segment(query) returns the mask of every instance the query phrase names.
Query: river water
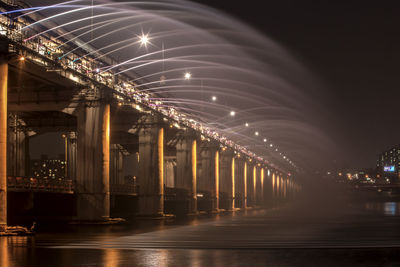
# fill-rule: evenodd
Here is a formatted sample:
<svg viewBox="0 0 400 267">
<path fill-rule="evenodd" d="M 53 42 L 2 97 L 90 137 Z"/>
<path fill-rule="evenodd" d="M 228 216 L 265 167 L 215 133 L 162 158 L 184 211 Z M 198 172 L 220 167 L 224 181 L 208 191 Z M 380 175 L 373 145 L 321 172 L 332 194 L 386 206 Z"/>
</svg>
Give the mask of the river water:
<svg viewBox="0 0 400 267">
<path fill-rule="evenodd" d="M 279 208 L 232 213 L 216 216 L 168 221 L 152 220 L 143 220 L 132 224 L 108 226 L 76 226 L 39 228 L 37 235 L 30 237 L 0 237 L 0 263 L 1 267 L 18 266 L 220 266 L 364 266 L 400 266 L 400 201 L 374 200 L 351 201 L 337 198 L 320 200 L 309 198 Z"/>
</svg>

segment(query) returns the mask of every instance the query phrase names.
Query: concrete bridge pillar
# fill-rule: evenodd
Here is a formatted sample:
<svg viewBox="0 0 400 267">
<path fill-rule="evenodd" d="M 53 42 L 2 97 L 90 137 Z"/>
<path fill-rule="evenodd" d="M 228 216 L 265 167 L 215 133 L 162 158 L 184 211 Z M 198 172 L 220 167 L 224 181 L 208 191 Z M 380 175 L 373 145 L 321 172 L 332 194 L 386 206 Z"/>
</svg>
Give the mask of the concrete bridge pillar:
<svg viewBox="0 0 400 267">
<path fill-rule="evenodd" d="M 203 142 L 201 145 L 201 151 L 200 155 L 201 165 L 201 175 L 199 178 L 197 183 L 199 191 L 206 191 L 210 192 L 212 201 L 211 209 L 217 211 L 219 208 L 219 145 L 208 142 Z"/>
<path fill-rule="evenodd" d="M 277 199 L 278 189 L 277 191 L 277 186 L 278 182 L 277 181 L 277 177 L 274 171 L 273 170 L 271 175 L 272 177 L 271 181 L 272 187 L 272 197 L 273 203 L 276 203 Z"/>
<path fill-rule="evenodd" d="M 254 164 L 253 169 L 253 183 L 252 200 L 254 204 L 255 207 L 258 203 L 257 195 L 259 194 L 257 192 L 259 189 L 258 183 L 259 177 L 257 164 Z"/>
<path fill-rule="evenodd" d="M 77 133 L 75 132 L 70 132 L 66 134 L 66 146 L 67 146 L 66 150 L 67 156 L 66 154 L 67 164 L 67 168 L 66 179 L 70 179 L 75 181 L 77 176 Z"/>
<path fill-rule="evenodd" d="M 245 209 L 247 206 L 247 187 L 246 189 L 247 181 L 247 164 L 246 160 L 242 157 L 237 156 L 236 160 L 236 164 L 235 162 L 236 167 L 235 174 L 235 188 L 236 196 L 240 196 L 240 200 L 237 200 L 236 203 L 240 203 L 240 206 L 236 206 L 239 208 Z"/>
<path fill-rule="evenodd" d="M 277 186 L 276 184 L 277 190 L 276 197 L 279 201 L 281 198 L 281 194 L 282 190 L 281 189 L 282 185 L 281 178 L 279 174 L 277 174 L 276 178 L 277 182 Z"/>
<path fill-rule="evenodd" d="M 254 192 L 254 172 L 255 168 L 254 164 L 250 161 L 247 161 L 246 167 L 247 171 L 246 179 L 247 183 L 246 185 L 247 191 L 247 206 L 254 206 L 254 198 L 253 200 Z"/>
<path fill-rule="evenodd" d="M 77 152 L 78 152 L 76 185 L 77 201 L 77 220 L 89 221 L 108 220 L 110 212 L 109 173 L 110 153 L 109 155 L 110 145 L 110 104 L 99 101 L 87 103 L 78 111 L 78 129 Z"/>
<path fill-rule="evenodd" d="M 197 213 L 197 142 L 195 134 L 186 133 L 182 136 L 184 137 L 178 141 L 176 147 L 176 157 L 177 163 L 176 167 L 177 169 L 176 188 L 186 189 L 188 193 L 189 202 L 188 213 Z"/>
<path fill-rule="evenodd" d="M 0 232 L 5 231 L 7 224 L 7 107 L 8 69 L 8 65 L 6 57 L 3 53 L 0 57 Z M 0 52 L 5 52 L 7 48 L 1 43 L 2 48 Z"/>
<path fill-rule="evenodd" d="M 229 210 L 233 210 L 235 207 L 234 203 L 235 191 L 235 159 L 233 151 L 228 149 L 224 149 L 226 150 L 221 151 L 220 164 L 220 188 L 219 186 L 220 191 L 225 198 L 224 201 L 224 207 L 220 207 Z M 220 205 L 221 206 L 221 202 Z"/>
<path fill-rule="evenodd" d="M 164 213 L 164 130 L 160 119 L 155 117 L 147 117 L 142 128 L 139 131 L 139 174 L 138 178 L 139 194 L 139 215 L 144 216 L 162 216 Z"/>
<path fill-rule="evenodd" d="M 15 114 L 9 123 L 8 140 L 8 170 L 7 174 L 10 176 L 18 176 L 23 177 L 28 175 L 28 164 L 29 148 L 28 137 L 24 131 L 19 124 L 18 119 Z"/>
<path fill-rule="evenodd" d="M 264 186 L 265 172 L 265 168 L 263 167 L 261 167 L 260 172 L 260 204 L 262 205 L 266 204 L 263 202 L 265 201 L 264 194 L 265 194 L 264 191 Z"/>
<path fill-rule="evenodd" d="M 264 197 L 264 203 L 270 205 L 273 203 L 273 190 L 272 177 L 272 173 L 270 168 L 269 167 L 265 169 L 264 176 L 263 186 L 264 190 L 263 199 Z"/>
<path fill-rule="evenodd" d="M 110 155 L 110 183 L 113 184 L 122 184 L 124 183 L 123 170 L 123 166 L 124 156 L 119 145 L 115 144 L 111 144 Z"/>
</svg>

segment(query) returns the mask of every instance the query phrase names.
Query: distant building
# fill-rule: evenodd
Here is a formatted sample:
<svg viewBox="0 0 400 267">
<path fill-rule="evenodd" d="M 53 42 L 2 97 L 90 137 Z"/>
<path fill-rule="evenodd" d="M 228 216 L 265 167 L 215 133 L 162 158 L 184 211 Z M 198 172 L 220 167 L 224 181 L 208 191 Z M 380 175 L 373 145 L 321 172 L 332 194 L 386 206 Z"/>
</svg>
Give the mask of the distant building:
<svg viewBox="0 0 400 267">
<path fill-rule="evenodd" d="M 31 177 L 42 178 L 62 179 L 66 178 L 66 162 L 64 156 L 65 155 L 61 155 L 56 159 L 49 159 L 47 155 L 43 155 L 42 154 L 41 159 L 31 160 Z"/>
<path fill-rule="evenodd" d="M 400 174 L 400 145 L 397 145 L 383 152 L 378 156 L 377 165 L 377 169 L 380 174 L 393 182 L 399 182 Z"/>
</svg>

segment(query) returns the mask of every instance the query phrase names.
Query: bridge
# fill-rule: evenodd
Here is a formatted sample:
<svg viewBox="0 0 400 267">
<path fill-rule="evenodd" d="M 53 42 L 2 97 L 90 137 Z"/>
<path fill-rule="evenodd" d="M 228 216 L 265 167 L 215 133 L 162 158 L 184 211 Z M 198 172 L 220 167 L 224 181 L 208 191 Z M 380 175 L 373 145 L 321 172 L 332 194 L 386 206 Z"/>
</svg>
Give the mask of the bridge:
<svg viewBox="0 0 400 267">
<path fill-rule="evenodd" d="M 50 30 L 34 38 L 25 37 L 21 29 L 35 21 L 32 16 L 17 17 L 18 13 L 3 13 L 0 17 L 0 211 L 0 225 L 7 225 L 7 206 L 7 194 L 19 193 L 41 194 L 45 193 L 73 195 L 76 200 L 72 219 L 79 221 L 101 221 L 109 219 L 113 209 L 123 201 L 123 209 L 138 216 L 160 216 L 172 212 L 195 214 L 200 211 L 215 212 L 223 210 L 231 211 L 261 206 L 291 199 L 300 188 L 289 172 L 287 166 L 274 164 L 230 140 L 209 125 L 202 124 L 177 108 L 164 106 L 154 95 L 141 90 L 129 77 L 114 74 L 112 70 L 99 70 L 99 66 L 114 62 L 113 58 L 103 57 L 101 62 L 96 62 L 83 47 L 74 47 L 73 52 L 66 53 L 68 46 L 60 47 L 60 39 L 54 39 Z M 48 177 L 33 177 L 28 168 L 29 151 L 28 146 L 30 138 L 49 132 L 58 132 L 65 137 L 65 177 L 59 181 Z M 123 164 L 132 166 L 131 178 L 122 177 Z M 17 8 L 2 3 L 2 11 L 6 12 Z M 128 199 L 135 199 L 135 205 Z"/>
</svg>

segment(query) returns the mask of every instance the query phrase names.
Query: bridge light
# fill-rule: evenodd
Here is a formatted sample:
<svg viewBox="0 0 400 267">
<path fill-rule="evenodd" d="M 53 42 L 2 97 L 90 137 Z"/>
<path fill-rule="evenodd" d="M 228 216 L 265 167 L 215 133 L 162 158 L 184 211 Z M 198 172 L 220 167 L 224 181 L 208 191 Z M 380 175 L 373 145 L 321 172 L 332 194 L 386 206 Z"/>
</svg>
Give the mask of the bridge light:
<svg viewBox="0 0 400 267">
<path fill-rule="evenodd" d="M 247 127 L 249 127 L 249 123 L 246 122 L 245 125 Z"/>
<path fill-rule="evenodd" d="M 141 45 L 142 45 L 146 46 L 149 41 L 148 34 L 144 35 L 146 34 L 141 34 L 143 35 L 139 37 Z"/>
<path fill-rule="evenodd" d="M 257 132 L 256 130 L 255 135 L 258 136 L 259 134 L 258 130 Z"/>
<path fill-rule="evenodd" d="M 236 114 L 236 112 L 235 111 L 231 111 L 230 114 L 230 116 L 234 117 Z"/>
<path fill-rule="evenodd" d="M 191 77 L 192 76 L 190 72 L 186 72 L 184 76 L 185 80 L 189 80 Z"/>
<path fill-rule="evenodd" d="M 211 100 L 212 98 L 212 101 L 216 101 L 217 99 L 217 97 L 216 96 L 212 96 Z"/>
<path fill-rule="evenodd" d="M 265 142 L 267 142 L 267 139 L 265 138 L 262 140 Z"/>
</svg>

